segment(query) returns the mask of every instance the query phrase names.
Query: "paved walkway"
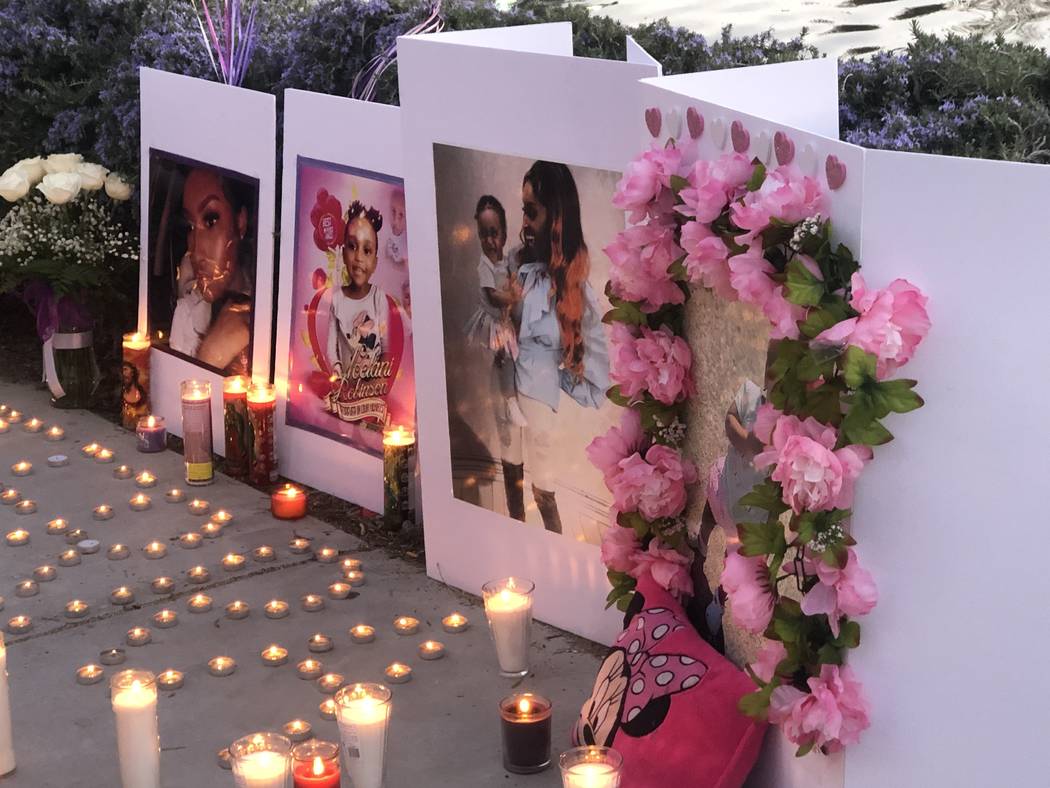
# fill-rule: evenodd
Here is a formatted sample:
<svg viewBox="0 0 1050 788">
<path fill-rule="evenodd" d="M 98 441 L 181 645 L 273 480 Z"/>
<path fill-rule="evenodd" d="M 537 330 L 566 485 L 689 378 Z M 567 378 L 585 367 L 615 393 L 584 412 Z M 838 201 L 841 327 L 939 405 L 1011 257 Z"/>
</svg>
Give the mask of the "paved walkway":
<svg viewBox="0 0 1050 788">
<path fill-rule="evenodd" d="M 355 539 L 311 517 L 290 525 L 270 517 L 267 495 L 219 475 L 215 484 L 193 490 L 182 483 L 182 456 L 171 452 L 146 456 L 134 450 L 134 437 L 93 414 L 50 408 L 46 395 L 27 386 L 0 384 L 0 401 L 67 430 L 63 442 L 50 442 L 15 425 L 0 437 L 0 480 L 38 502 L 36 515 L 20 516 L 0 506 L 0 526 L 3 533 L 21 525 L 31 532 L 31 544 L 15 548 L 0 543 L 0 594 L 7 599 L 0 622 L 18 614 L 31 615 L 34 625 L 25 636 L 6 635 L 18 771 L 0 782 L 5 788 L 118 788 L 115 731 L 108 697 L 108 675 L 122 667 L 140 667 L 156 672 L 172 667 L 187 674 L 184 689 L 162 693 L 159 702 L 162 782 L 165 788 L 220 788 L 234 783 L 232 775 L 216 766 L 216 752 L 235 738 L 257 730 L 276 730 L 293 718 L 307 719 L 321 739 L 339 739 L 335 722 L 322 721 L 317 707 L 325 697 L 310 682 L 296 678 L 295 663 L 308 656 L 307 637 L 322 631 L 335 639 L 335 650 L 319 658 L 350 681 L 383 680 L 383 668 L 395 659 L 410 664 L 414 669 L 413 681 L 394 687 L 386 788 L 561 785 L 556 766 L 537 776 L 517 777 L 502 770 L 497 703 L 510 690 L 510 682 L 499 677 L 482 610 L 476 601 L 425 576 L 422 568 L 367 550 Z M 541 624 L 533 629 L 534 674 L 522 686 L 550 697 L 554 703 L 554 755 L 568 747 L 568 729 L 598 669 L 584 642 Z M 327 601 L 323 612 L 303 613 L 298 602 L 308 592 L 324 595 L 328 584 L 339 579 L 339 568 L 294 555 L 286 548 L 294 532 L 364 560 L 367 582 L 353 600 Z M 35 566 L 56 562 L 66 545 L 63 536 L 47 535 L 45 524 L 53 517 L 69 520 L 103 542 L 99 554 L 84 556 L 81 566 L 59 569 L 55 581 L 40 584 L 40 594 L 29 599 L 15 596 L 15 582 L 30 576 Z M 164 502 L 164 491 L 175 484 L 235 514 L 221 539 L 205 541 L 199 549 L 182 550 L 174 540 L 207 520 L 189 515 L 185 506 Z M 137 491 L 134 481 L 113 479 L 115 465 L 150 470 L 159 477 L 150 511 L 129 511 L 128 501 Z M 129 653 L 125 666 L 107 669 L 107 680 L 91 687 L 75 683 L 75 668 L 98 660 L 100 650 L 122 646 Z M 242 573 L 224 572 L 220 560 L 227 552 L 247 553 L 263 543 L 277 548 L 277 562 L 261 565 L 252 561 Z M 94 440 L 116 451 L 116 464 L 100 464 L 81 456 L 80 447 Z M 289 648 L 289 663 L 279 669 L 262 666 L 259 653 L 272 642 Z M 443 661 L 422 661 L 415 656 L 418 644 L 429 637 L 442 641 L 449 651 Z M 220 653 L 237 659 L 238 668 L 231 677 L 215 678 L 207 673 L 207 661 Z M 457 609 L 470 618 L 472 626 L 460 635 L 442 632 L 440 618 Z M 376 641 L 368 645 L 353 645 L 346 630 L 356 623 L 369 623 L 378 629 Z M 412 615 L 423 621 L 418 636 L 398 637 L 390 623 L 399 615 Z M 187 598 L 201 590 L 214 598 L 214 613 L 193 615 L 186 610 Z M 134 626 L 151 626 L 154 642 L 138 649 L 124 645 L 125 633 Z M 273 597 L 289 601 L 293 613 L 283 620 L 266 620 L 261 607 Z M 62 615 L 66 602 L 79 597 L 91 604 L 90 617 L 72 623 Z M 108 603 L 110 590 L 125 584 L 135 590 L 135 604 L 122 608 Z M 184 581 L 184 570 L 201 563 L 211 571 L 212 581 L 202 587 Z M 164 630 L 152 626 L 151 615 L 168 606 L 178 613 L 178 626 Z M 227 602 L 243 598 L 253 608 L 242 622 L 223 617 Z M 173 595 L 155 596 L 148 582 L 161 574 L 178 579 Z M 164 560 L 145 560 L 140 549 L 152 539 L 169 545 Z M 121 561 L 107 560 L 106 548 L 118 541 L 131 547 L 131 557 Z M 33 463 L 33 473 L 25 478 L 13 478 L 9 466 L 22 458 Z M 91 510 L 103 502 L 115 507 L 113 520 L 97 522 Z M 53 470 L 45 458 L 57 453 L 69 455 L 69 466 Z"/>
</svg>

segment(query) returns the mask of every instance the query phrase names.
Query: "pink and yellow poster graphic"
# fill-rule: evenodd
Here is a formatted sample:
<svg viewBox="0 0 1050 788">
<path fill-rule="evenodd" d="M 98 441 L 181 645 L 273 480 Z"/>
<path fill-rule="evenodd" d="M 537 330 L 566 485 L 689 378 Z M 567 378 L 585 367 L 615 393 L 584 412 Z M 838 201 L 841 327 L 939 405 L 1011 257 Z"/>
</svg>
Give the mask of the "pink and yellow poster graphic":
<svg viewBox="0 0 1050 788">
<path fill-rule="evenodd" d="M 415 393 L 404 189 L 402 179 L 300 157 L 298 161 L 292 315 L 287 423 L 348 444 L 374 455 L 382 455 L 382 429 L 389 424 L 415 428 Z"/>
</svg>

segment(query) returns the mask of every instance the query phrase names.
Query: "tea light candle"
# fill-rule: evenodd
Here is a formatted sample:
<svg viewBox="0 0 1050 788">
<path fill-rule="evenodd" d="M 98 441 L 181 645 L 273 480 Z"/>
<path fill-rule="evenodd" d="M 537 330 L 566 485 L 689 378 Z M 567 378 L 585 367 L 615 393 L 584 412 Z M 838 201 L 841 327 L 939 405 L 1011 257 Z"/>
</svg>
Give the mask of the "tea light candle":
<svg viewBox="0 0 1050 788">
<path fill-rule="evenodd" d="M 335 645 L 332 638 L 322 633 L 315 633 L 308 639 L 308 648 L 311 653 L 323 653 L 331 651 Z"/>
<path fill-rule="evenodd" d="M 289 551 L 293 554 L 304 554 L 310 551 L 311 545 L 311 540 L 305 538 L 297 537 L 289 541 L 288 546 Z"/>
<path fill-rule="evenodd" d="M 47 466 L 54 468 L 63 467 L 69 465 L 69 459 L 67 455 L 61 454 L 47 456 Z"/>
<path fill-rule="evenodd" d="M 340 788 L 339 747 L 332 742 L 314 741 L 297 745 L 292 751 L 294 788 Z"/>
<path fill-rule="evenodd" d="M 115 455 L 113 451 L 107 448 L 101 448 L 93 455 L 95 461 L 101 463 L 113 463 Z"/>
<path fill-rule="evenodd" d="M 23 546 L 29 543 L 30 539 L 30 533 L 24 529 L 17 529 L 6 533 L 5 540 L 9 546 Z"/>
<path fill-rule="evenodd" d="M 188 581 L 195 584 L 203 584 L 208 582 L 211 576 L 209 570 L 203 566 L 199 565 L 193 567 L 186 572 L 187 578 Z"/>
<path fill-rule="evenodd" d="M 11 473 L 15 476 L 22 477 L 30 475 L 32 472 L 32 463 L 25 460 L 21 460 L 11 465 Z"/>
<path fill-rule="evenodd" d="M 48 534 L 64 534 L 68 528 L 68 521 L 63 518 L 55 518 L 47 523 L 46 529 Z"/>
<path fill-rule="evenodd" d="M 129 500 L 129 507 L 134 511 L 145 511 L 151 507 L 151 499 L 143 493 L 139 492 Z"/>
<path fill-rule="evenodd" d="M 210 521 L 200 526 L 200 532 L 205 538 L 212 539 L 218 538 L 222 534 L 223 527 L 221 524 Z"/>
<path fill-rule="evenodd" d="M 187 549 L 194 549 L 199 548 L 202 543 L 203 539 L 202 535 L 196 532 L 187 532 L 180 535 L 179 540 L 180 547 Z"/>
<path fill-rule="evenodd" d="M 253 549 L 252 556 L 257 562 L 265 563 L 275 561 L 276 554 L 273 548 L 267 545 L 262 545 Z"/>
<path fill-rule="evenodd" d="M 212 453 L 211 389 L 210 382 L 186 380 L 181 382 L 181 405 L 185 474 L 186 482 L 191 485 L 204 485 L 212 483 L 214 476 Z"/>
<path fill-rule="evenodd" d="M 515 774 L 529 774 L 541 771 L 550 764 L 551 723 L 552 705 L 546 698 L 530 693 L 522 693 L 506 697 L 500 703 L 504 769 Z"/>
<path fill-rule="evenodd" d="M 335 720 L 337 716 L 337 705 L 335 700 L 331 697 L 327 698 L 319 704 L 319 713 L 322 719 L 327 720 Z"/>
<path fill-rule="evenodd" d="M 135 476 L 135 480 L 136 486 L 143 489 L 151 488 L 156 485 L 157 479 L 153 473 L 145 469 Z"/>
<path fill-rule="evenodd" d="M 290 607 L 288 603 L 281 600 L 273 599 L 266 603 L 264 607 L 264 612 L 266 617 L 272 619 L 279 619 L 288 616 L 290 611 Z"/>
<path fill-rule="evenodd" d="M 431 640 L 427 640 L 420 644 L 418 651 L 421 658 L 428 661 L 442 659 L 445 654 L 445 648 L 443 644 L 437 641 Z"/>
<path fill-rule="evenodd" d="M 142 627 L 134 627 L 127 632 L 126 637 L 126 645 L 134 647 L 139 647 L 144 646 L 151 642 L 151 632 L 148 628 Z"/>
<path fill-rule="evenodd" d="M 225 570 L 230 571 L 237 571 L 243 569 L 247 560 L 244 555 L 233 553 L 228 553 L 222 560 L 222 565 Z"/>
<path fill-rule="evenodd" d="M 328 597 L 335 600 L 342 600 L 347 598 L 351 592 L 351 587 L 348 583 L 340 582 L 332 582 L 327 588 Z"/>
<path fill-rule="evenodd" d="M 33 433 L 38 433 L 44 428 L 44 422 L 40 419 L 36 417 L 32 417 L 24 423 L 24 428 L 26 432 Z"/>
<path fill-rule="evenodd" d="M 420 621 L 414 617 L 406 616 L 401 616 L 394 620 L 393 625 L 394 629 L 399 635 L 406 636 L 414 634 L 418 631 Z"/>
<path fill-rule="evenodd" d="M 20 501 L 14 505 L 14 510 L 17 515 L 29 515 L 35 513 L 37 510 L 37 505 L 34 500 L 26 499 Z"/>
<path fill-rule="evenodd" d="M 310 738 L 313 734 L 312 727 L 309 722 L 301 719 L 295 719 L 285 723 L 282 727 L 282 733 L 293 742 L 301 742 Z"/>
<path fill-rule="evenodd" d="M 133 470 L 129 465 L 123 464 L 114 469 L 113 475 L 115 479 L 123 480 L 131 478 L 133 474 Z"/>
<path fill-rule="evenodd" d="M 78 528 L 67 532 L 66 531 L 65 538 L 66 543 L 70 545 L 75 545 L 79 542 L 88 537 L 88 533 L 83 529 Z"/>
<path fill-rule="evenodd" d="M 559 759 L 563 788 L 618 788 L 620 784 L 622 757 L 618 751 L 607 747 L 583 746 L 574 748 L 561 754 Z"/>
<path fill-rule="evenodd" d="M 411 680 L 412 674 L 412 670 L 410 666 L 399 662 L 394 662 L 385 668 L 384 672 L 389 682 L 393 684 L 397 684 L 406 683 Z"/>
<path fill-rule="evenodd" d="M 46 431 L 45 437 L 48 441 L 55 442 L 63 440 L 65 436 L 65 430 L 60 426 L 54 425 Z"/>
<path fill-rule="evenodd" d="M 377 684 L 355 684 L 340 691 L 336 697 L 340 735 L 343 742 L 353 742 L 357 745 L 352 748 L 346 747 L 346 768 L 349 774 L 351 784 L 357 788 L 380 788 L 383 782 L 385 750 L 388 724 L 392 709 L 390 688 Z"/>
<path fill-rule="evenodd" d="M 12 634 L 20 634 L 29 631 L 32 627 L 32 619 L 26 615 L 16 615 L 8 620 L 7 627 L 7 631 Z"/>
<path fill-rule="evenodd" d="M 124 605 L 131 604 L 134 600 L 134 593 L 128 586 L 122 586 L 112 590 L 109 596 L 111 602 L 115 604 Z"/>
<path fill-rule="evenodd" d="M 178 617 L 176 611 L 169 609 L 163 609 L 152 615 L 153 624 L 159 628 L 170 628 L 176 626 L 178 622 Z"/>
<path fill-rule="evenodd" d="M 482 587 L 486 612 L 495 647 L 501 674 L 508 677 L 517 677 L 526 675 L 528 671 L 528 649 L 532 610 L 532 593 L 535 585 L 530 581 L 512 577 L 487 583 Z"/>
<path fill-rule="evenodd" d="M 102 504 L 95 507 L 93 511 L 93 519 L 102 521 L 111 519 L 114 515 L 114 510 L 109 504 Z"/>
<path fill-rule="evenodd" d="M 7 505 L 13 505 L 18 503 L 21 499 L 21 494 L 17 489 L 9 488 L 0 493 L 0 504 Z"/>
<path fill-rule="evenodd" d="M 173 578 L 165 576 L 161 576 L 151 580 L 150 587 L 152 592 L 159 595 L 171 593 L 175 585 L 175 582 Z"/>
<path fill-rule="evenodd" d="M 225 509 L 219 509 L 210 516 L 210 521 L 219 525 L 224 526 L 230 524 L 234 519 L 234 515 Z"/>
<path fill-rule="evenodd" d="M 340 562 L 341 569 L 344 573 L 351 571 L 360 571 L 364 568 L 361 560 L 349 557 L 345 557 Z"/>
<path fill-rule="evenodd" d="M 58 558 L 58 564 L 61 566 L 68 567 L 77 565 L 81 563 L 81 556 L 78 550 L 72 549 L 61 552 Z"/>
<path fill-rule="evenodd" d="M 232 770 L 232 756 L 229 748 L 222 748 L 217 753 L 217 762 L 221 769 Z"/>
<path fill-rule="evenodd" d="M 12 409 L 7 412 L 7 420 L 12 424 L 16 423 L 20 423 L 23 419 L 23 414 L 16 409 Z"/>
<path fill-rule="evenodd" d="M 307 497 L 303 490 L 291 484 L 288 484 L 271 494 L 271 513 L 276 519 L 289 520 L 297 520 L 305 516 L 307 508 Z"/>
<path fill-rule="evenodd" d="M 312 658 L 308 658 L 301 661 L 297 665 L 297 674 L 300 679 L 309 680 L 315 679 L 322 675 L 324 669 L 322 661 Z"/>
<path fill-rule="evenodd" d="M 167 554 L 167 546 L 158 541 L 152 541 L 143 548 L 143 552 L 146 558 L 152 560 L 156 560 L 164 558 Z"/>
<path fill-rule="evenodd" d="M 366 579 L 364 572 L 356 570 L 345 572 L 344 579 L 353 587 L 364 586 Z"/>
<path fill-rule="evenodd" d="M 233 620 L 238 620 L 246 618 L 250 612 L 250 608 L 248 604 L 241 600 L 236 600 L 226 605 L 225 610 L 226 617 Z"/>
<path fill-rule="evenodd" d="M 188 610 L 192 613 L 205 613 L 212 609 L 212 598 L 202 593 L 199 593 L 192 596 L 187 603 Z"/>
<path fill-rule="evenodd" d="M 202 516 L 208 513 L 210 506 L 207 501 L 200 499 L 192 499 L 187 505 L 187 509 L 191 515 Z"/>
<path fill-rule="evenodd" d="M 338 549 L 326 546 L 315 551 L 315 558 L 320 563 L 335 563 L 338 559 Z"/>
<path fill-rule="evenodd" d="M 334 673 L 327 673 L 318 678 L 316 684 L 317 688 L 324 694 L 335 694 L 345 683 L 345 678 L 342 674 Z"/>
<path fill-rule="evenodd" d="M 159 689 L 167 691 L 173 691 L 184 687 L 184 673 L 178 670 L 169 668 L 161 672 L 157 677 L 157 685 Z"/>
<path fill-rule="evenodd" d="M 37 582 L 30 579 L 25 579 L 16 584 L 16 596 L 25 598 L 35 596 L 39 593 L 39 586 Z"/>
<path fill-rule="evenodd" d="M 0 434 L 6 433 L 9 431 L 10 427 L 9 421 L 6 419 L 0 418 Z"/>
<path fill-rule="evenodd" d="M 96 554 L 100 550 L 101 542 L 96 539 L 83 539 L 76 544 L 77 549 L 81 554 L 88 555 Z"/>
<path fill-rule="evenodd" d="M 33 571 L 33 575 L 36 580 L 40 582 L 50 582 L 54 580 L 57 574 L 56 568 L 52 565 L 43 565 L 36 567 Z"/>
<path fill-rule="evenodd" d="M 89 604 L 83 600 L 75 599 L 68 602 L 65 606 L 65 617 L 72 619 L 79 619 L 87 616 L 90 608 Z"/>
<path fill-rule="evenodd" d="M 261 658 L 264 665 L 272 667 L 276 667 L 286 664 L 288 657 L 288 650 L 276 644 L 272 644 L 261 652 Z"/>
<path fill-rule="evenodd" d="M 164 451 L 167 441 L 166 424 L 163 417 L 150 415 L 139 419 L 136 427 L 137 447 L 138 451 L 145 453 L 155 453 Z"/>
<path fill-rule="evenodd" d="M 443 628 L 446 632 L 453 633 L 459 633 L 465 631 L 469 626 L 469 622 L 467 618 L 458 612 L 455 612 L 443 618 L 442 623 Z"/>
<path fill-rule="evenodd" d="M 95 456 L 102 448 L 99 443 L 94 442 L 83 445 L 80 450 L 83 456 L 90 458 Z"/>
<path fill-rule="evenodd" d="M 372 643 L 375 639 L 375 629 L 371 626 L 364 624 L 357 624 L 349 630 L 352 641 L 359 644 Z"/>
<path fill-rule="evenodd" d="M 208 661 L 208 666 L 209 672 L 214 676 L 221 677 L 231 675 L 236 669 L 236 662 L 232 657 L 224 656 L 217 656 Z"/>
<path fill-rule="evenodd" d="M 94 664 L 88 664 L 81 667 L 76 670 L 76 680 L 79 685 L 92 685 L 101 681 L 104 676 L 104 667 Z"/>
<path fill-rule="evenodd" d="M 130 552 L 129 548 L 126 545 L 118 543 L 111 546 L 107 549 L 107 558 L 110 560 L 124 560 L 129 556 Z"/>
<path fill-rule="evenodd" d="M 170 488 L 165 494 L 165 500 L 170 503 L 181 503 L 185 498 L 185 492 L 179 488 Z"/>
<path fill-rule="evenodd" d="M 126 659 L 126 653 L 124 649 L 118 648 L 110 648 L 101 652 L 99 658 L 102 665 L 116 665 L 124 663 Z"/>
<path fill-rule="evenodd" d="M 313 594 L 308 594 L 301 597 L 301 609 L 307 612 L 316 612 L 322 610 L 325 605 L 324 598 L 319 595 Z"/>
</svg>

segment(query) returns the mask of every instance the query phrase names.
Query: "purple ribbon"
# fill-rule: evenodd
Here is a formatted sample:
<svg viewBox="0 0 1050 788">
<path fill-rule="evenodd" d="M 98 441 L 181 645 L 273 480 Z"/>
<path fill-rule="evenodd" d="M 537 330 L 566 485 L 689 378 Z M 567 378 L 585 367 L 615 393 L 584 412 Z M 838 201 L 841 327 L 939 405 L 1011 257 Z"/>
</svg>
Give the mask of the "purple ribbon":
<svg viewBox="0 0 1050 788">
<path fill-rule="evenodd" d="M 92 319 L 89 308 L 71 296 L 65 295 L 56 298 L 53 290 L 47 282 L 40 280 L 35 280 L 28 283 L 23 290 L 22 298 L 31 311 L 35 312 L 38 334 L 43 342 L 47 342 L 60 327 L 75 330 L 86 330 L 92 328 Z"/>
</svg>

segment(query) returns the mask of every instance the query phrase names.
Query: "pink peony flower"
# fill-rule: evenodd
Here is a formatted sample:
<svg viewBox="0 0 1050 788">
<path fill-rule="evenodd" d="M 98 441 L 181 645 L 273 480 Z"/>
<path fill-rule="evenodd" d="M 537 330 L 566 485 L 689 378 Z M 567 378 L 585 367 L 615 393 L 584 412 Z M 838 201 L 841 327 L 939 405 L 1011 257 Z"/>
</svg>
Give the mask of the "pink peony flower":
<svg viewBox="0 0 1050 788">
<path fill-rule="evenodd" d="M 848 344 L 856 346 L 878 357 L 877 376 L 884 380 L 910 360 L 919 344 L 926 336 L 930 327 L 930 320 L 926 310 L 927 298 L 919 289 L 904 279 L 896 279 L 884 290 L 868 290 L 863 277 L 859 272 L 853 274 L 851 305 L 861 315 L 841 322 L 821 333 L 814 341 L 832 344 Z"/>
<path fill-rule="evenodd" d="M 663 547 L 654 539 L 649 542 L 648 552 L 639 553 L 636 566 L 630 573 L 636 579 L 646 571 L 650 572 L 654 581 L 678 599 L 692 595 L 694 587 L 690 572 L 693 554 L 685 555 L 669 547 Z"/>
<path fill-rule="evenodd" d="M 800 335 L 798 323 L 805 319 L 807 310 L 803 307 L 790 303 L 785 296 L 785 287 L 777 285 L 773 291 L 770 297 L 762 306 L 763 312 L 770 321 L 771 325 L 771 339 L 798 339 Z"/>
<path fill-rule="evenodd" d="M 772 681 L 777 667 L 782 660 L 786 658 L 787 652 L 782 642 L 774 640 L 765 640 L 762 649 L 750 666 L 758 678 L 767 683 Z"/>
<path fill-rule="evenodd" d="M 810 417 L 803 421 L 794 416 L 781 415 L 771 433 L 771 443 L 754 460 L 755 469 L 760 469 L 777 464 L 770 478 L 782 485 L 784 502 L 797 513 L 804 511 L 825 511 L 838 508 L 847 509 L 852 506 L 854 482 L 873 453 L 867 446 L 853 445 L 834 450 L 838 437 L 837 430 Z"/>
<path fill-rule="evenodd" d="M 603 532 L 600 551 L 603 564 L 610 570 L 631 574 L 635 569 L 642 551 L 640 542 L 633 529 L 614 523 Z"/>
<path fill-rule="evenodd" d="M 764 444 L 769 445 L 772 441 L 772 433 L 778 421 L 785 414 L 770 403 L 766 402 L 758 407 L 753 428 L 754 435 Z"/>
<path fill-rule="evenodd" d="M 619 463 L 624 459 L 639 451 L 644 439 L 639 412 L 632 408 L 623 408 L 620 427 L 612 426 L 605 435 L 594 438 L 585 451 L 592 464 L 602 472 L 607 486 L 609 486 L 610 478 L 620 472 Z"/>
<path fill-rule="evenodd" d="M 675 147 L 660 147 L 655 145 L 630 163 L 616 188 L 613 204 L 617 207 L 630 212 L 630 221 L 635 223 L 644 220 L 647 215 L 654 216 L 670 208 L 673 195 L 669 190 L 671 176 L 677 173 L 681 164 L 682 152 Z"/>
<path fill-rule="evenodd" d="M 878 592 L 872 575 L 860 565 L 854 550 L 849 547 L 846 565 L 842 568 L 830 567 L 822 561 L 806 558 L 804 569 L 809 574 L 816 574 L 820 581 L 802 598 L 801 609 L 807 615 L 826 614 L 833 635 L 837 637 L 840 630 L 840 620 L 842 616 L 856 616 L 865 615 L 873 609 L 878 599 Z"/>
<path fill-rule="evenodd" d="M 679 195 L 683 203 L 676 206 L 676 210 L 684 216 L 695 218 L 697 222 L 710 223 L 719 216 L 736 193 L 750 178 L 754 168 L 746 156 L 738 153 L 730 153 L 722 156 L 715 161 L 705 160 L 697 161 L 688 177 L 691 187 L 681 190 Z"/>
<path fill-rule="evenodd" d="M 731 613 L 735 621 L 749 632 L 762 633 L 768 625 L 772 616 L 774 601 L 767 565 L 762 557 L 744 557 L 734 550 L 727 554 L 725 565 L 721 578 L 721 584 L 729 599 Z"/>
<path fill-rule="evenodd" d="M 729 300 L 736 300 L 736 293 L 730 282 L 730 273 L 728 263 L 728 250 L 724 242 L 709 229 L 707 225 L 697 221 L 685 223 L 681 231 L 681 245 L 687 255 L 684 262 L 690 281 L 714 290 L 720 297 Z"/>
<path fill-rule="evenodd" d="M 773 690 L 768 716 L 770 722 L 781 727 L 788 739 L 798 746 L 812 745 L 831 753 L 858 742 L 862 731 L 869 727 L 869 704 L 863 693 L 862 686 L 848 666 L 822 665 L 820 677 L 812 677 L 808 680 L 809 694 L 790 686 L 780 686 Z"/>
<path fill-rule="evenodd" d="M 758 191 L 746 193 L 742 201 L 732 205 L 732 220 L 739 228 L 759 232 L 769 226 L 773 218 L 786 223 L 793 224 L 819 213 L 825 213 L 825 198 L 816 179 L 804 175 L 793 165 L 785 165 L 768 172 L 764 182 Z"/>
<path fill-rule="evenodd" d="M 625 396 L 633 398 L 647 390 L 656 400 L 669 405 L 692 395 L 693 387 L 690 375 L 692 357 L 690 348 L 685 340 L 665 328 L 653 330 L 645 326 L 640 327 L 641 335 L 636 337 L 630 328 L 620 323 L 614 323 L 611 334 L 610 378 Z"/>
<path fill-rule="evenodd" d="M 654 312 L 666 304 L 684 303 L 684 293 L 668 272 L 668 268 L 683 252 L 674 242 L 674 226 L 655 220 L 646 224 L 632 226 L 619 233 L 615 241 L 604 249 L 610 260 L 610 281 L 613 294 L 620 298 L 641 303 L 643 311 Z"/>
<path fill-rule="evenodd" d="M 805 318 L 806 310 L 787 301 L 784 294 L 784 287 L 770 278 L 776 271 L 764 256 L 760 241 L 755 240 L 748 248 L 746 252 L 729 258 L 730 282 L 741 301 L 760 307 L 772 324 L 771 339 L 791 338 L 796 340 L 799 336 L 798 322 Z"/>
<path fill-rule="evenodd" d="M 619 462 L 620 472 L 609 480 L 615 507 L 622 512 L 638 511 L 649 520 L 678 516 L 684 509 L 687 496 L 686 485 L 696 482 L 696 471 L 693 465 L 676 451 L 663 445 L 654 445 L 647 450 L 644 459 L 638 452 Z"/>
</svg>

